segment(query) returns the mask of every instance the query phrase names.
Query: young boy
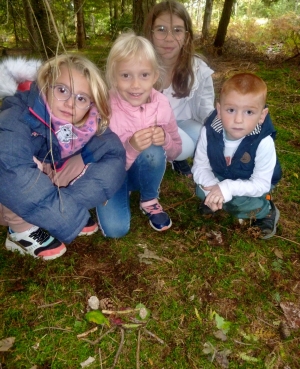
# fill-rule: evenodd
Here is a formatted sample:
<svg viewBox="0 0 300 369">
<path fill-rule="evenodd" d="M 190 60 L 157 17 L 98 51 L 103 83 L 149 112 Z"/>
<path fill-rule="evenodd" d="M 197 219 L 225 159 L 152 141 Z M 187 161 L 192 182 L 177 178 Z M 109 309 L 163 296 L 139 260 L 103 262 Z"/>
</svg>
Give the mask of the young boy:
<svg viewBox="0 0 300 369">
<path fill-rule="evenodd" d="M 258 227 L 261 232 L 261 238 L 266 239 L 272 237 L 276 232 L 276 226 L 280 215 L 279 211 L 270 199 L 269 192 L 281 178 L 281 169 L 276 154 L 274 140 L 276 133 L 265 105 L 267 92 L 267 86 L 261 78 L 249 73 L 239 73 L 230 78 L 223 84 L 220 95 L 220 100 L 215 111 L 208 117 L 200 136 L 195 155 L 192 171 L 197 186 L 196 191 L 197 196 L 203 201 L 200 207 L 200 213 L 205 214 L 212 213 L 222 208 L 239 219 L 251 219 L 253 227 Z"/>
</svg>

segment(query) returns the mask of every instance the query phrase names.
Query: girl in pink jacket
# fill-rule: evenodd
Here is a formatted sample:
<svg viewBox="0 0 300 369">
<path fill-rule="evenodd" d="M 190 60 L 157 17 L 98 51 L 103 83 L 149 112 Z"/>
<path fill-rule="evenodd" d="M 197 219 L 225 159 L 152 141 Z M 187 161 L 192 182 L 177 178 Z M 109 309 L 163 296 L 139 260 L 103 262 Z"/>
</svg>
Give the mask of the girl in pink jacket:
<svg viewBox="0 0 300 369">
<path fill-rule="evenodd" d="M 150 42 L 146 39 L 129 32 L 119 36 L 113 45 L 107 60 L 106 76 L 110 91 L 110 101 L 112 113 L 110 120 L 110 129 L 118 135 L 126 150 L 126 164 L 127 176 L 121 188 L 105 205 L 96 207 L 99 224 L 105 236 L 116 238 L 124 236 L 130 229 L 130 208 L 129 197 L 131 191 L 140 191 L 140 209 L 148 217 L 150 225 L 157 231 L 163 231 L 169 229 L 173 223 L 158 201 L 159 189 L 166 167 L 166 162 L 174 160 L 181 152 L 182 148 L 177 125 L 172 109 L 167 98 L 152 87 L 158 88 L 160 74 L 159 67 L 155 52 Z"/>
</svg>

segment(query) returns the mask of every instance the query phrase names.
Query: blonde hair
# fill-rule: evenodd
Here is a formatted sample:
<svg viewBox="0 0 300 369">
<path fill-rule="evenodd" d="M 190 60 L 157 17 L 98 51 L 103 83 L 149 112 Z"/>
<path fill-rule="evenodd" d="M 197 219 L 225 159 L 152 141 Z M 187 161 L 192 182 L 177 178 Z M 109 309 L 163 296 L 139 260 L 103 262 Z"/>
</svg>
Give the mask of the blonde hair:
<svg viewBox="0 0 300 369">
<path fill-rule="evenodd" d="M 108 56 L 106 66 L 106 80 L 110 89 L 115 87 L 115 76 L 116 64 L 123 61 L 133 58 L 141 60 L 147 59 L 151 64 L 155 72 L 161 76 L 162 71 L 158 61 L 156 53 L 150 41 L 145 38 L 141 36 L 137 36 L 134 32 L 130 31 L 122 34 L 117 38 L 112 47 Z M 159 90 L 162 86 L 162 82 L 159 77 L 158 80 L 153 87 Z"/>
<path fill-rule="evenodd" d="M 259 77 L 251 73 L 239 73 L 234 75 L 224 82 L 221 89 L 220 96 L 220 101 L 223 96 L 227 95 L 229 92 L 234 91 L 242 95 L 251 94 L 261 95 L 261 99 L 264 106 L 265 106 L 267 95 L 267 86 L 265 82 Z"/>
<path fill-rule="evenodd" d="M 53 84 L 60 75 L 60 70 L 61 66 L 67 66 L 69 70 L 71 83 L 72 81 L 72 69 L 75 69 L 81 73 L 87 80 L 90 86 L 92 94 L 92 100 L 100 115 L 101 119 L 98 124 L 98 132 L 103 131 L 108 126 L 110 111 L 108 103 L 108 89 L 99 69 L 98 69 L 96 65 L 86 58 L 80 55 L 69 55 L 63 54 L 54 57 L 45 62 L 38 70 L 37 80 L 37 84 L 40 90 L 45 94 L 47 94 L 50 85 Z M 80 126 L 84 124 L 84 120 L 76 126 Z"/>
</svg>

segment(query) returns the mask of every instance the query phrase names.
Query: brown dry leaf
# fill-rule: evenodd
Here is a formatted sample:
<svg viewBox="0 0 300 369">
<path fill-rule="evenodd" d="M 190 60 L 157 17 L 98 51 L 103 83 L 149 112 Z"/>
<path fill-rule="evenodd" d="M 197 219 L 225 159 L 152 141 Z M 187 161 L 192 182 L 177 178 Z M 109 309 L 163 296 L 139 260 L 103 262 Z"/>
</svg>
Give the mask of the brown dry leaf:
<svg viewBox="0 0 300 369">
<path fill-rule="evenodd" d="M 9 338 L 2 339 L 0 342 L 0 352 L 4 352 L 9 350 L 13 345 L 15 341 L 15 337 L 7 337 Z"/>
<path fill-rule="evenodd" d="M 283 259 L 283 255 L 282 251 L 278 250 L 280 249 L 275 248 L 274 253 L 279 259 Z"/>
<path fill-rule="evenodd" d="M 300 328 L 300 303 L 286 302 L 281 302 L 280 305 L 283 311 L 289 327 L 295 329 Z"/>
<path fill-rule="evenodd" d="M 227 339 L 227 337 L 222 330 L 220 330 L 213 332 L 213 333 L 216 338 L 221 340 L 222 341 L 226 341 Z"/>
<path fill-rule="evenodd" d="M 206 235 L 208 239 L 208 243 L 211 244 L 215 243 L 219 244 L 223 244 L 223 242 L 222 233 L 219 231 L 210 231 L 212 232 L 206 233 Z"/>
<path fill-rule="evenodd" d="M 215 356 L 215 359 L 217 363 L 218 363 L 220 367 L 225 369 L 229 368 L 229 362 L 227 356 L 228 355 L 230 354 L 230 350 L 224 350 L 222 351 L 218 351 Z"/>
</svg>

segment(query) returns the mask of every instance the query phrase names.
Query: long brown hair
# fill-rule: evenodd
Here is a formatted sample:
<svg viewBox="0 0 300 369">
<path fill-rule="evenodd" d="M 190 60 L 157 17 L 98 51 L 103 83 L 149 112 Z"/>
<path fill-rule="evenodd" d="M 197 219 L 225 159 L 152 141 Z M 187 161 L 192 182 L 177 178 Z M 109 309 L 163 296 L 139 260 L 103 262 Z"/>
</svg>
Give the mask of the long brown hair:
<svg viewBox="0 0 300 369">
<path fill-rule="evenodd" d="M 183 4 L 173 0 L 167 0 L 157 4 L 151 9 L 146 18 L 144 26 L 144 31 L 145 37 L 153 43 L 153 37 L 152 30 L 155 20 L 163 13 L 168 13 L 170 16 L 175 15 L 183 20 L 187 34 L 184 44 L 179 54 L 173 71 L 172 82 L 173 89 L 175 93 L 174 97 L 182 98 L 189 95 L 194 82 L 193 61 L 193 57 L 195 53 L 194 46 L 194 38 L 191 18 Z"/>
</svg>

